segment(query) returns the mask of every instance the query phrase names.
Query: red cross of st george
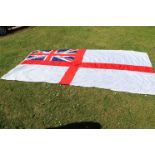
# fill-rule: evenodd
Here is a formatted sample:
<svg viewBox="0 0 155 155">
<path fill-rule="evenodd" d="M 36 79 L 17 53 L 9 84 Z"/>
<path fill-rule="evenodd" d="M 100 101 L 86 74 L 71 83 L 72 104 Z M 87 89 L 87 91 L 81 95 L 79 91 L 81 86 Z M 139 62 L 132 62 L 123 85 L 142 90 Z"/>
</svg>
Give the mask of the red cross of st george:
<svg viewBox="0 0 155 155">
<path fill-rule="evenodd" d="M 70 84 L 72 81 L 75 75 L 79 68 L 83 67 L 84 68 L 88 68 L 105 69 L 123 70 L 133 71 L 150 73 L 154 73 L 153 69 L 152 67 L 144 66 L 137 66 L 133 65 L 121 64 L 103 63 L 82 62 L 84 54 L 87 51 L 84 49 L 80 49 L 76 52 L 78 53 L 70 54 L 62 54 L 64 53 L 59 54 L 58 55 L 57 50 L 51 50 L 49 54 L 30 54 L 33 55 L 45 55 L 46 57 L 46 59 L 44 60 L 25 60 L 20 64 L 35 64 L 42 65 L 59 66 L 67 66 L 68 68 L 68 70 L 67 70 L 62 78 L 59 83 L 62 84 Z M 74 56 L 74 60 L 70 62 L 55 61 L 51 61 L 51 58 L 54 56 Z"/>
</svg>

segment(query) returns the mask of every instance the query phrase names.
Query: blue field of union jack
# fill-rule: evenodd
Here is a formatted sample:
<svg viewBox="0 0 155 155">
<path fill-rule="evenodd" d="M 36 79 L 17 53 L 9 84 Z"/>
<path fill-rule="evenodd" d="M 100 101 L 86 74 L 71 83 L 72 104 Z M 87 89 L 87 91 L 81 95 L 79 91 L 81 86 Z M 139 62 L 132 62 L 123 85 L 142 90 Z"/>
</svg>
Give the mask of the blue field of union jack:
<svg viewBox="0 0 155 155">
<path fill-rule="evenodd" d="M 50 50 L 37 50 L 35 51 L 34 51 L 30 54 L 48 54 L 52 51 Z"/>
<path fill-rule="evenodd" d="M 71 62 L 76 58 L 73 56 L 53 56 L 51 59 L 51 61 L 60 61 L 67 62 Z"/>
<path fill-rule="evenodd" d="M 77 53 L 78 50 L 76 49 L 77 50 L 69 49 L 59 49 L 61 50 L 57 50 L 56 53 L 57 54 L 73 54 Z"/>
<path fill-rule="evenodd" d="M 30 55 L 25 59 L 28 60 L 45 60 L 46 58 L 46 56 L 42 55 Z"/>
</svg>

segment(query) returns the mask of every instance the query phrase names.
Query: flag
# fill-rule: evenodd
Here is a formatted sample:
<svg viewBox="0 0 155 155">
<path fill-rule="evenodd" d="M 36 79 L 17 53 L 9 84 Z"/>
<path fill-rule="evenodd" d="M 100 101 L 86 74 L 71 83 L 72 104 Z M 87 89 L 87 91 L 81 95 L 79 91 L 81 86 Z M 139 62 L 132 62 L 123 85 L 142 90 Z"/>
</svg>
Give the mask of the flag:
<svg viewBox="0 0 155 155">
<path fill-rule="evenodd" d="M 96 50 L 74 49 L 61 49 L 59 50 L 37 50 L 32 52 L 18 65 L 13 69 L 3 76 L 2 75 L 2 79 L 8 80 L 12 80 L 32 82 L 41 82 L 56 83 L 70 85 L 86 87 L 94 87 L 108 89 L 116 91 L 135 93 L 142 94 L 148 94 L 155 95 L 155 73 L 147 53 L 141 52 L 121 50 Z"/>
</svg>

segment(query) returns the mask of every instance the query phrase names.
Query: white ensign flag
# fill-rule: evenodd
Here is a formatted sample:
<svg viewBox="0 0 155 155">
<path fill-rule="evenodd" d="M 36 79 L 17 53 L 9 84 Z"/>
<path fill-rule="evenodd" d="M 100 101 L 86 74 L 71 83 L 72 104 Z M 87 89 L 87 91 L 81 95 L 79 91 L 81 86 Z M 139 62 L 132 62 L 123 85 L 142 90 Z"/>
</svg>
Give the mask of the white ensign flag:
<svg viewBox="0 0 155 155">
<path fill-rule="evenodd" d="M 74 49 L 62 49 L 58 50 L 37 50 L 32 52 L 18 65 L 13 69 L 3 76 L 1 79 L 10 80 L 14 80 L 32 82 L 43 82 L 64 84 L 77 86 L 88 87 L 95 87 L 108 89 L 116 91 L 128 92 L 132 93 L 147 94 L 155 95 L 155 73 L 153 69 L 152 65 L 147 54 L 143 52 L 130 51 L 122 50 L 96 50 Z"/>
</svg>

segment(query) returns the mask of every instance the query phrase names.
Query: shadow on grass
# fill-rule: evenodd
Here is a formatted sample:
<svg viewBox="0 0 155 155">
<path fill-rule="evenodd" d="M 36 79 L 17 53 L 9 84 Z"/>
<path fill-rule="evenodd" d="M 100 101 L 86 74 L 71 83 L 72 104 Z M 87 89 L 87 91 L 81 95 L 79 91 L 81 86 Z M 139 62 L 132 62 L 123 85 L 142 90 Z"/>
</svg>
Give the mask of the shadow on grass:
<svg viewBox="0 0 155 155">
<path fill-rule="evenodd" d="M 101 129 L 102 127 L 99 123 L 95 122 L 74 122 L 76 123 L 72 123 L 65 125 L 57 127 L 50 127 L 47 129 Z"/>
</svg>

